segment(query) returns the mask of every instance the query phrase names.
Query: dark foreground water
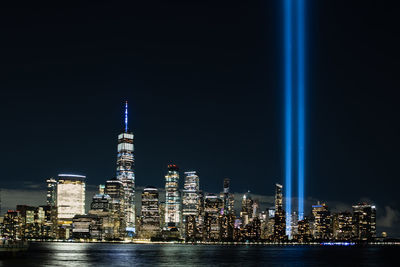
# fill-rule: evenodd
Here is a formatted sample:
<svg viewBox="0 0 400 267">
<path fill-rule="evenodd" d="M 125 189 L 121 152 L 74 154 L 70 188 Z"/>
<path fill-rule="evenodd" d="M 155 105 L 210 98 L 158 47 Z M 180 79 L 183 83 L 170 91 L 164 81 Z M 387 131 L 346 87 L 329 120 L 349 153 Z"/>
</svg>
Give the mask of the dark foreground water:
<svg viewBox="0 0 400 267">
<path fill-rule="evenodd" d="M 247 246 L 243 245 L 229 246 L 199 245 L 171 244 L 122 244 L 92 243 L 32 243 L 28 251 L 24 256 L 14 257 L 8 257 L 0 256 L 0 266 L 95 266 L 220 266 L 343 266 L 396 266 L 400 255 L 400 247 L 349 247 L 315 246 Z"/>
</svg>

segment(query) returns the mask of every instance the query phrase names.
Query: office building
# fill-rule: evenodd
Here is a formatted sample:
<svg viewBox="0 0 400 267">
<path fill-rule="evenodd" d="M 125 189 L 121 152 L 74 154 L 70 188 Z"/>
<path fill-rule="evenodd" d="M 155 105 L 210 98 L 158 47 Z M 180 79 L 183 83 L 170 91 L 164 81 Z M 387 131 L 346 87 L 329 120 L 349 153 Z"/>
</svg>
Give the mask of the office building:
<svg viewBox="0 0 400 267">
<path fill-rule="evenodd" d="M 159 234 L 160 230 L 160 224 L 159 201 L 159 196 L 158 189 L 152 186 L 148 186 L 143 190 L 142 195 L 141 218 L 140 237 L 145 238 L 150 238 L 155 237 Z"/>
<path fill-rule="evenodd" d="M 223 208 L 223 201 L 214 194 L 210 194 L 205 197 L 204 220 L 204 239 L 207 241 L 217 241 L 221 240 L 221 220 L 222 216 L 221 212 Z"/>
<path fill-rule="evenodd" d="M 85 176 L 80 175 L 68 174 L 58 174 L 57 197 L 57 212 L 58 220 L 60 224 L 69 224 L 72 222 L 72 218 L 76 215 L 80 215 L 85 214 Z"/>
<path fill-rule="evenodd" d="M 243 224 L 246 225 L 249 223 L 253 213 L 253 201 L 250 195 L 250 190 L 243 195 L 242 201 L 242 205 L 241 209 L 240 216 L 242 219 Z"/>
<path fill-rule="evenodd" d="M 97 228 L 98 232 L 92 234 L 91 236 L 95 236 L 98 239 L 103 240 L 114 240 L 120 237 L 119 231 L 114 230 L 120 228 L 119 222 L 120 218 L 119 214 L 114 212 L 113 203 L 113 199 L 109 195 L 100 193 L 93 196 L 88 215 L 95 215 L 98 219 L 98 223 Z"/>
<path fill-rule="evenodd" d="M 106 238 L 117 239 L 123 239 L 126 235 L 126 217 L 124 213 L 125 209 L 125 194 L 124 185 L 122 181 L 116 179 L 112 179 L 106 181 L 104 192 L 112 199 L 110 200 L 112 211 L 112 215 L 114 218 L 113 223 L 114 225 L 111 232 L 107 233 Z"/>
<path fill-rule="evenodd" d="M 57 182 L 55 179 L 51 178 L 49 179 L 47 179 L 47 190 L 46 201 L 47 205 L 55 207 L 56 206 L 57 198 Z"/>
<path fill-rule="evenodd" d="M 88 215 L 75 215 L 72 220 L 73 220 L 72 227 L 72 236 L 74 239 L 93 240 L 101 240 L 101 226 L 100 221 L 97 215 L 90 214 Z"/>
<path fill-rule="evenodd" d="M 223 192 L 220 193 L 220 197 L 223 201 L 224 205 L 223 209 L 223 213 L 227 215 L 228 214 L 234 215 L 234 196 L 230 191 L 230 180 L 229 178 L 225 178 L 223 184 Z"/>
<path fill-rule="evenodd" d="M 293 236 L 295 240 L 302 243 L 310 242 L 312 239 L 313 238 L 312 235 L 310 227 L 310 222 L 308 217 L 304 217 L 303 220 L 299 220 L 297 223 L 297 234 Z"/>
<path fill-rule="evenodd" d="M 187 216 L 188 215 L 196 215 L 197 217 L 199 210 L 198 204 L 199 186 L 199 177 L 195 171 L 191 171 L 189 172 L 185 172 L 185 177 L 183 193 L 182 204 L 182 213 L 183 217 Z"/>
<path fill-rule="evenodd" d="M 336 240 L 350 240 L 352 239 L 353 229 L 352 218 L 352 214 L 349 212 L 339 212 L 341 213 L 337 213 L 333 214 L 332 219 L 332 224 L 333 238 Z"/>
<path fill-rule="evenodd" d="M 283 241 L 287 239 L 286 232 L 286 223 L 285 212 L 283 208 L 283 197 L 282 190 L 283 186 L 279 184 L 276 184 L 275 189 L 275 201 L 274 222 L 274 234 L 273 239 L 276 241 Z"/>
<path fill-rule="evenodd" d="M 329 210 L 325 203 L 320 204 L 318 201 L 318 204 L 312 206 L 312 213 L 314 222 L 313 233 L 313 238 L 317 240 L 328 240 L 332 237 L 331 224 L 331 215 Z"/>
<path fill-rule="evenodd" d="M 183 235 L 186 240 L 186 235 L 189 234 L 189 238 L 193 239 L 196 234 L 196 229 L 197 223 L 195 222 L 199 217 L 199 199 L 198 201 L 199 195 L 199 177 L 196 171 L 191 171 L 189 172 L 185 172 L 184 184 L 182 202 L 182 222 L 184 225 L 183 230 Z M 190 215 L 190 221 L 187 220 Z M 185 232 L 189 229 L 189 233 Z"/>
<path fill-rule="evenodd" d="M 22 239 L 21 230 L 22 221 L 21 217 L 20 212 L 16 210 L 8 210 L 5 214 L 3 220 L 3 229 L 2 233 L 3 237 L 12 240 Z"/>
<path fill-rule="evenodd" d="M 376 237 L 376 207 L 372 205 L 365 203 L 360 203 L 353 206 L 353 235 L 355 240 L 364 241 L 373 241 Z"/>
<path fill-rule="evenodd" d="M 168 228 L 175 228 L 180 227 L 181 217 L 181 201 L 179 189 L 179 171 L 178 167 L 174 164 L 170 164 L 168 167 L 168 172 L 165 176 L 166 183 L 165 184 L 166 195 L 165 210 L 165 226 Z"/>
<path fill-rule="evenodd" d="M 42 207 L 36 207 L 24 205 L 17 205 L 16 209 L 19 213 L 21 218 L 21 225 L 20 229 L 21 237 L 27 239 L 40 239 L 44 238 L 43 233 L 43 228 L 45 221 L 45 213 Z"/>
<path fill-rule="evenodd" d="M 125 126 L 122 132 L 118 135 L 117 158 L 117 165 L 116 178 L 123 183 L 124 191 L 124 197 L 123 206 L 125 218 L 126 230 L 128 236 L 133 236 L 135 232 L 135 184 L 134 161 L 134 146 L 133 141 L 134 137 L 133 133 L 129 131 L 128 124 L 128 105 L 126 101 L 125 106 Z"/>
<path fill-rule="evenodd" d="M 54 239 L 56 238 L 57 228 L 57 215 L 56 210 L 57 212 L 57 207 L 46 205 L 44 205 L 39 207 L 43 210 L 44 216 L 44 220 L 42 225 L 41 238 L 44 239 Z"/>
</svg>

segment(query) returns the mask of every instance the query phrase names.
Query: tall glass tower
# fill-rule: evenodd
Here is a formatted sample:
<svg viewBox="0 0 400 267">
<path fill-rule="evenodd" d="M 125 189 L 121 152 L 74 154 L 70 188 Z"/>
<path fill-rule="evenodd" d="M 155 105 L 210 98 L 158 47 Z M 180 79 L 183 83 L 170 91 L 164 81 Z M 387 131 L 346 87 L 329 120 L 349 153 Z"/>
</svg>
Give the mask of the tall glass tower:
<svg viewBox="0 0 400 267">
<path fill-rule="evenodd" d="M 192 215 L 198 215 L 199 210 L 198 205 L 199 181 L 199 177 L 196 172 L 197 171 L 191 171 L 189 172 L 185 172 L 185 180 L 183 194 L 183 216 Z"/>
<path fill-rule="evenodd" d="M 231 192 L 230 194 L 230 180 L 229 178 L 225 178 L 223 184 L 223 192 L 220 193 L 220 198 L 223 199 L 224 204 L 224 208 L 223 212 L 226 216 L 228 214 L 233 215 L 234 213 L 234 196 Z"/>
<path fill-rule="evenodd" d="M 275 191 L 275 215 L 274 220 L 275 218 L 274 227 L 274 240 L 277 241 L 281 241 L 286 240 L 286 227 L 285 212 L 283 208 L 283 197 L 282 190 L 283 186 L 279 184 L 276 184 Z"/>
<path fill-rule="evenodd" d="M 118 135 L 117 160 L 117 168 L 116 175 L 117 179 L 123 183 L 124 191 L 124 209 L 127 235 L 132 236 L 135 232 L 135 185 L 134 162 L 134 146 L 133 141 L 134 137 L 133 133 L 129 131 L 128 124 L 128 104 L 129 103 L 125 102 L 125 113 L 124 130 Z"/>
<path fill-rule="evenodd" d="M 46 202 L 48 206 L 54 207 L 56 206 L 57 198 L 57 182 L 55 179 L 51 178 L 46 180 L 47 184 L 47 200 Z"/>
<path fill-rule="evenodd" d="M 165 188 L 166 192 L 165 215 L 165 223 L 167 228 L 172 228 L 180 226 L 181 218 L 181 212 L 180 208 L 181 202 L 180 194 L 178 185 L 179 179 L 179 171 L 178 167 L 174 164 L 170 164 L 168 167 L 168 172 L 165 177 L 166 181 Z"/>
</svg>

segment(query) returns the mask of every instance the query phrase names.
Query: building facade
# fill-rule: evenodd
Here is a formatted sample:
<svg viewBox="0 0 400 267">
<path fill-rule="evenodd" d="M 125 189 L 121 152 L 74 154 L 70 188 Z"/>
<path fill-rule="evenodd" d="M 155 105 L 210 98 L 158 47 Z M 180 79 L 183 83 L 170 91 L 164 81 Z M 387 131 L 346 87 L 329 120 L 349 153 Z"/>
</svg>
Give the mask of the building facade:
<svg viewBox="0 0 400 267">
<path fill-rule="evenodd" d="M 210 194 L 205 197 L 204 220 L 204 241 L 217 241 L 221 240 L 222 235 L 221 222 L 222 216 L 221 212 L 223 207 L 223 201 L 214 194 Z"/>
<path fill-rule="evenodd" d="M 250 223 L 251 217 L 252 219 L 253 205 L 253 201 L 251 197 L 250 192 L 248 191 L 243 195 L 240 216 L 244 225 L 244 226 Z"/>
<path fill-rule="evenodd" d="M 117 158 L 117 165 L 116 178 L 123 183 L 124 191 L 124 197 L 123 206 L 125 218 L 126 230 L 127 234 L 130 236 L 134 235 L 135 231 L 135 220 L 136 216 L 135 209 L 135 184 L 134 161 L 134 146 L 133 142 L 134 136 L 132 132 L 128 128 L 128 105 L 126 101 L 125 106 L 125 126 L 123 131 L 118 135 Z"/>
<path fill-rule="evenodd" d="M 275 201 L 274 222 L 274 232 L 273 239 L 276 241 L 283 241 L 287 239 L 286 232 L 286 223 L 285 212 L 283 208 L 283 197 L 282 190 L 283 186 L 279 184 L 276 184 L 275 189 Z"/>
<path fill-rule="evenodd" d="M 47 205 L 55 207 L 57 202 L 57 182 L 55 179 L 51 178 L 49 180 L 48 178 L 46 182 L 47 184 L 47 190 L 46 201 Z"/>
<path fill-rule="evenodd" d="M 108 233 L 109 239 L 123 239 L 126 234 L 126 217 L 124 213 L 125 209 L 125 193 L 124 186 L 123 182 L 117 179 L 112 179 L 106 181 L 104 192 L 111 198 L 110 203 L 111 201 L 112 215 L 114 218 L 113 223 L 114 225 L 112 229 L 112 232 Z"/>
<path fill-rule="evenodd" d="M 170 164 L 168 167 L 168 172 L 165 178 L 166 182 L 165 187 L 166 192 L 165 211 L 165 227 L 169 228 L 180 227 L 181 219 L 181 201 L 179 189 L 179 171 L 178 167 L 174 164 Z"/>
<path fill-rule="evenodd" d="M 85 176 L 80 175 L 68 174 L 58 174 L 57 197 L 57 213 L 59 224 L 61 221 L 72 222 L 72 218 L 76 215 L 80 215 L 85 214 Z"/>
<path fill-rule="evenodd" d="M 199 177 L 196 171 L 192 171 L 188 172 L 185 172 L 185 179 L 183 192 L 182 205 L 182 213 L 183 217 L 184 217 L 188 215 L 196 215 L 197 217 L 199 210 L 198 204 L 199 190 Z"/>
<path fill-rule="evenodd" d="M 341 212 L 339 213 L 333 214 L 332 219 L 332 224 L 333 238 L 336 240 L 351 240 L 352 238 L 353 231 L 352 214 L 349 212 Z"/>
<path fill-rule="evenodd" d="M 229 178 L 225 178 L 223 184 L 223 192 L 220 193 L 220 198 L 223 199 L 224 206 L 223 209 L 223 213 L 226 215 L 231 214 L 229 215 L 233 215 L 234 213 L 234 196 L 230 191 L 230 180 Z"/>
<path fill-rule="evenodd" d="M 332 236 L 331 219 L 331 215 L 329 210 L 326 204 L 322 202 L 322 204 L 318 203 L 317 205 L 313 205 L 312 208 L 312 212 L 314 223 L 313 231 L 313 235 L 314 239 L 319 240 L 329 240 Z"/>
<path fill-rule="evenodd" d="M 158 189 L 152 186 L 148 186 L 143 190 L 142 195 L 141 220 L 140 237 L 145 238 L 149 238 L 156 237 L 160 232 L 160 224 L 159 201 L 159 196 Z"/>
<path fill-rule="evenodd" d="M 365 203 L 360 203 L 353 206 L 353 235 L 355 240 L 364 241 L 371 241 L 375 239 L 376 235 L 376 207 L 372 205 Z"/>
</svg>

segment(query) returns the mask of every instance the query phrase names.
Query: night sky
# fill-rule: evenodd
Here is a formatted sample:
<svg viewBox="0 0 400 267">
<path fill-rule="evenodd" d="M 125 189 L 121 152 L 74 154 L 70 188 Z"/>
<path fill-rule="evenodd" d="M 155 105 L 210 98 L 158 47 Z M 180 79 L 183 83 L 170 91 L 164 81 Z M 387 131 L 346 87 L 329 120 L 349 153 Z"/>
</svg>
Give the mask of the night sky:
<svg viewBox="0 0 400 267">
<path fill-rule="evenodd" d="M 282 11 L 281 1 L 137 1 L 127 4 L 111 2 L 82 3 L 71 8 L 54 1 L 45 6 L 19 4 L 15 7 L 2 7 L 0 18 L 0 86 L 1 90 L 0 123 L 0 187 L 8 189 L 45 187 L 45 179 L 63 172 L 87 174 L 87 184 L 96 185 L 115 176 L 117 135 L 123 128 L 123 101 L 129 100 L 129 125 L 135 136 L 136 182 L 138 186 L 152 185 L 163 188 L 167 163 L 176 163 L 182 171 L 197 170 L 200 175 L 200 187 L 207 192 L 221 192 L 223 178 L 230 177 L 232 191 L 272 195 L 275 182 L 283 182 L 283 63 Z M 400 199 L 397 194 L 400 187 L 399 171 L 400 131 L 399 125 L 400 51 L 398 7 L 388 1 L 310 1 L 307 8 L 307 32 L 306 195 L 313 199 L 352 204 L 364 198 L 378 205 L 378 215 L 386 216 L 384 210 L 390 208 L 395 221 L 399 219 Z"/>
</svg>

